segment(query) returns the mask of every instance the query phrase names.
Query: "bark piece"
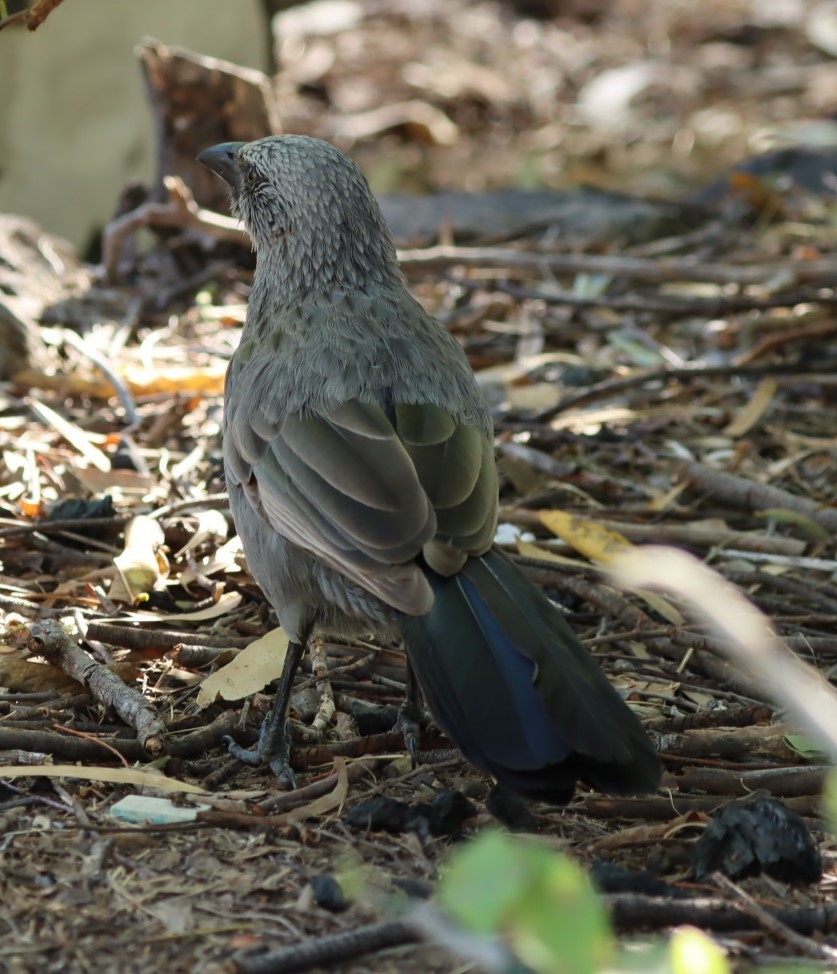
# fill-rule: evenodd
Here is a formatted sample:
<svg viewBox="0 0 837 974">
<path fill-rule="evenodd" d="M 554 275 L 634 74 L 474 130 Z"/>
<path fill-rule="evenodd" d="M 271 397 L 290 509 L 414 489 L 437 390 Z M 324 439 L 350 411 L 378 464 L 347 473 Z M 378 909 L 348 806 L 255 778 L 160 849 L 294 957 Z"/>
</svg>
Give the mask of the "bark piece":
<svg viewBox="0 0 837 974">
<path fill-rule="evenodd" d="M 191 190 L 200 206 L 228 213 L 227 195 L 222 182 L 194 160 L 197 154 L 208 147 L 225 141 L 251 141 L 282 131 L 269 78 L 262 72 L 166 45 L 154 38 L 146 38 L 135 49 L 144 73 L 156 127 L 157 153 L 157 171 L 151 199 L 163 202 L 168 196 L 162 180 L 169 175 L 179 176 Z"/>
</svg>

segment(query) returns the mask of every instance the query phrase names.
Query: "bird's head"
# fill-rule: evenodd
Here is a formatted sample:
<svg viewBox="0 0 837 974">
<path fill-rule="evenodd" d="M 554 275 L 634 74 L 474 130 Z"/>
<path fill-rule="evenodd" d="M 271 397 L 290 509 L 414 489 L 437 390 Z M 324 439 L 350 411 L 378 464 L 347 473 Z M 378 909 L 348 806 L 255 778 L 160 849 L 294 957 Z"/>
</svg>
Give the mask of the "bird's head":
<svg viewBox="0 0 837 974">
<path fill-rule="evenodd" d="M 233 213 L 242 220 L 261 258 L 270 251 L 310 286 L 339 286 L 398 275 L 394 247 L 379 208 L 362 173 L 344 153 L 322 140 L 296 135 L 271 136 L 250 143 L 228 142 L 204 150 L 197 160 L 223 178 L 229 186 Z"/>
</svg>

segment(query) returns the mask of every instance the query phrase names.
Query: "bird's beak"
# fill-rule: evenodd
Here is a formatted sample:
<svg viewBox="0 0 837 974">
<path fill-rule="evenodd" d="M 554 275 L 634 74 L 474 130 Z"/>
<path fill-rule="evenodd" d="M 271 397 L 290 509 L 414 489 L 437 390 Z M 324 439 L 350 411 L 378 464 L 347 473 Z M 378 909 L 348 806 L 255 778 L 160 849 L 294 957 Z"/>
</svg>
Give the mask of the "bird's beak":
<svg viewBox="0 0 837 974">
<path fill-rule="evenodd" d="M 201 152 L 197 157 L 197 161 L 224 179 L 237 196 L 240 192 L 242 187 L 241 182 L 241 174 L 237 158 L 238 151 L 247 143 L 241 142 L 227 142 L 216 145 Z"/>
</svg>

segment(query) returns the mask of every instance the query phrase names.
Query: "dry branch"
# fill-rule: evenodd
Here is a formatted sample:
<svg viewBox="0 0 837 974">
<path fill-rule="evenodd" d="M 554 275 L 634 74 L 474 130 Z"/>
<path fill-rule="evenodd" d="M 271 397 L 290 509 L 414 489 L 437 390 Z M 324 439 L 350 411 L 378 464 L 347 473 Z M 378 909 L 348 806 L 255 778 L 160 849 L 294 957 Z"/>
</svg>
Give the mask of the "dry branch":
<svg viewBox="0 0 837 974">
<path fill-rule="evenodd" d="M 704 263 L 693 259 L 665 260 L 609 255 L 566 255 L 547 250 L 541 252 L 504 248 L 490 248 L 439 246 L 418 250 L 399 250 L 399 261 L 405 269 L 436 270 L 452 266 L 483 267 L 509 269 L 522 269 L 538 272 L 548 271 L 554 274 L 591 274 L 627 278 L 649 282 L 705 282 L 718 284 L 765 285 L 780 278 L 785 282 L 832 285 L 836 276 L 832 259 L 804 261 L 785 260 L 764 262 L 760 264 Z"/>
<path fill-rule="evenodd" d="M 654 929 L 689 924 L 713 931 L 740 931 L 758 929 L 761 924 L 745 910 L 719 897 L 705 897 L 677 900 L 666 897 L 651 897 L 638 894 L 606 894 L 605 899 L 617 929 L 634 929 L 641 927 Z M 791 930 L 807 935 L 817 932 L 829 933 L 837 929 L 837 905 L 824 905 L 813 907 L 764 907 L 766 911 Z"/>
<path fill-rule="evenodd" d="M 249 247 L 249 239 L 236 220 L 216 212 L 199 207 L 183 180 L 175 176 L 164 176 L 163 184 L 168 194 L 168 200 L 164 202 L 147 202 L 114 220 L 104 229 L 102 239 L 103 264 L 106 277 L 111 281 L 117 278 L 121 254 L 127 240 L 143 227 L 149 227 L 196 231 L 209 240 L 238 244 Z"/>
<path fill-rule="evenodd" d="M 684 463 L 681 468 L 682 475 L 686 477 L 696 486 L 712 494 L 715 499 L 724 501 L 734 506 L 755 512 L 778 508 L 784 508 L 807 516 L 837 535 L 837 508 L 826 508 L 809 499 L 769 484 L 761 484 L 740 476 L 699 463 Z"/>
<path fill-rule="evenodd" d="M 89 689 L 96 699 L 115 710 L 118 715 L 136 730 L 139 743 L 150 754 L 156 756 L 163 752 L 164 725 L 145 699 L 134 689 L 125 685 L 111 670 L 94 660 L 76 643 L 71 640 L 63 628 L 57 622 L 46 620 L 40 624 L 32 626 L 30 630 L 29 649 L 44 656 L 60 667 L 70 676 Z"/>
<path fill-rule="evenodd" d="M 391 921 L 357 928 L 347 932 L 321 937 L 266 953 L 254 954 L 239 953 L 233 961 L 237 974 L 292 974 L 316 968 L 331 967 L 336 964 L 352 960 L 386 948 L 417 942 L 420 938 L 413 926 L 404 921 Z"/>
</svg>

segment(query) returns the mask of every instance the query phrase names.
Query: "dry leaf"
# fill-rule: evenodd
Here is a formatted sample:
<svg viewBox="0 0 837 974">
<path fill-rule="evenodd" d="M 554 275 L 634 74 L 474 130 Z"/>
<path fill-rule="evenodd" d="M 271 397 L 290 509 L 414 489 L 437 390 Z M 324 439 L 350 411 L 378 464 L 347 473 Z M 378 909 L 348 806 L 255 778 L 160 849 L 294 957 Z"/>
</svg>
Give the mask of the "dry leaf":
<svg viewBox="0 0 837 974">
<path fill-rule="evenodd" d="M 334 768 L 337 774 L 337 783 L 332 791 L 306 804 L 292 810 L 285 816 L 288 821 L 298 820 L 312 817 L 321 816 L 334 811 L 339 813 L 345 802 L 348 792 L 348 778 L 345 759 L 340 756 L 334 756 Z"/>
<path fill-rule="evenodd" d="M 103 472 L 108 472 L 111 468 L 110 459 L 92 443 L 88 434 L 75 424 L 71 422 L 49 407 L 30 397 L 26 397 L 25 401 L 32 411 L 46 424 L 50 426 L 66 440 L 93 466 Z"/>
<path fill-rule="evenodd" d="M 633 547 L 630 541 L 618 532 L 603 526 L 592 520 L 558 510 L 542 510 L 535 512 L 541 521 L 552 533 L 561 538 L 590 560 L 604 564 L 608 564 L 619 554 Z"/>
<path fill-rule="evenodd" d="M 721 432 L 731 437 L 741 437 L 750 431 L 760 420 L 771 404 L 778 389 L 778 383 L 775 378 L 767 377 L 762 380 L 746 405 L 741 411 Z"/>
<path fill-rule="evenodd" d="M 8 657 L 0 657 L 0 685 L 8 688 L 11 692 L 24 693 L 37 693 L 53 690 L 63 693 L 79 694 L 84 692 L 84 686 L 65 674 L 60 668 L 44 663 L 38 663 L 27 660 Z"/>
<path fill-rule="evenodd" d="M 76 765 L 58 765 L 38 767 L 10 765 L 0 767 L 0 778 L 35 777 L 60 778 L 70 778 L 154 788 L 159 790 L 185 792 L 193 794 L 206 794 L 205 790 L 197 786 L 166 777 L 162 772 L 154 768 L 129 768 L 87 767 Z"/>
<path fill-rule="evenodd" d="M 281 628 L 275 628 L 249 645 L 229 663 L 212 674 L 202 683 L 198 696 L 198 706 L 207 707 L 219 697 L 227 701 L 242 699 L 258 692 L 281 675 L 288 646 L 288 638 Z"/>
<path fill-rule="evenodd" d="M 127 621 L 164 623 L 162 622 L 197 622 L 215 619 L 233 610 L 239 606 L 243 598 L 240 593 L 232 592 L 223 592 L 214 603 L 201 609 L 179 613 L 158 613 L 136 609 L 120 615 L 117 621 L 121 623 Z"/>
<path fill-rule="evenodd" d="M 158 588 L 161 581 L 168 573 L 168 565 L 161 551 L 165 539 L 160 523 L 156 519 L 143 515 L 134 518 L 125 528 L 125 538 L 123 551 L 113 559 L 118 573 L 112 583 L 109 593 L 110 600 L 135 604 L 139 597 Z"/>
<path fill-rule="evenodd" d="M 218 510 L 212 509 L 200 512 L 195 515 L 197 522 L 194 534 L 178 552 L 175 557 L 181 557 L 190 552 L 206 541 L 221 541 L 227 538 L 229 531 L 229 525 L 223 513 Z"/>
</svg>

